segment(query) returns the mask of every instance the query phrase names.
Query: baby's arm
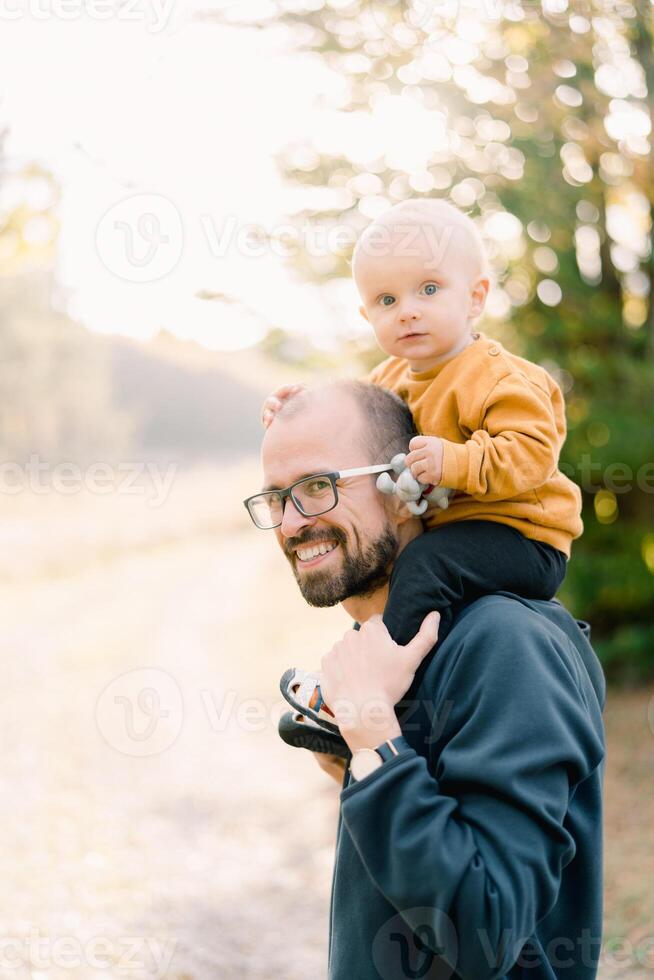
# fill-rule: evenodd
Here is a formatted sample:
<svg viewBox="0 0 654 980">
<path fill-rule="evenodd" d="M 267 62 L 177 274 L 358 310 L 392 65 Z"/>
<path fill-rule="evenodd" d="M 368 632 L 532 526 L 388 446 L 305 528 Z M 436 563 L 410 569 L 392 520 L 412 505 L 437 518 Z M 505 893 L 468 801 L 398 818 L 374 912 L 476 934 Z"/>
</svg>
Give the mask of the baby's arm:
<svg viewBox="0 0 654 980">
<path fill-rule="evenodd" d="M 478 426 L 465 443 L 461 444 L 434 437 L 419 436 L 412 440 L 407 462 L 414 476 L 423 482 L 428 468 L 439 479 L 430 481 L 487 500 L 505 500 L 542 486 L 557 470 L 560 448 L 565 437 L 565 427 L 562 410 L 558 420 L 551 395 L 547 390 L 520 375 L 511 375 L 498 382 L 486 400 Z"/>
<path fill-rule="evenodd" d="M 266 398 L 262 407 L 262 424 L 267 428 L 273 420 L 275 416 L 280 410 L 285 402 L 299 392 L 305 389 L 306 385 L 302 383 L 296 383 L 282 386 Z M 377 383 L 383 369 L 391 358 L 388 358 L 365 375 L 360 380 L 373 384 Z"/>
<path fill-rule="evenodd" d="M 279 412 L 284 403 L 306 387 L 303 383 L 296 383 L 282 386 L 266 398 L 262 407 L 262 423 L 266 429 L 273 420 L 275 415 Z"/>
</svg>

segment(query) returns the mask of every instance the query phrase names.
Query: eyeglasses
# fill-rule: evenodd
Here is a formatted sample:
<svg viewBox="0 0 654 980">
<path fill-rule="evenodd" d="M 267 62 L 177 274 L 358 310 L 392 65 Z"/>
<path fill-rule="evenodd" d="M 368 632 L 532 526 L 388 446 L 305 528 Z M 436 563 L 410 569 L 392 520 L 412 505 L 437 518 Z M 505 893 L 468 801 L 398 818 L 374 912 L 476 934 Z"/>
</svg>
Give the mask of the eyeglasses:
<svg viewBox="0 0 654 980">
<path fill-rule="evenodd" d="M 389 464 L 378 465 L 317 474 L 301 479 L 285 489 L 279 489 L 261 492 L 244 500 L 244 504 L 255 526 L 261 529 L 272 529 L 281 526 L 286 498 L 290 498 L 298 511 L 305 517 L 319 516 L 336 507 L 338 502 L 337 481 L 346 478 L 392 471 L 393 467 Z"/>
</svg>

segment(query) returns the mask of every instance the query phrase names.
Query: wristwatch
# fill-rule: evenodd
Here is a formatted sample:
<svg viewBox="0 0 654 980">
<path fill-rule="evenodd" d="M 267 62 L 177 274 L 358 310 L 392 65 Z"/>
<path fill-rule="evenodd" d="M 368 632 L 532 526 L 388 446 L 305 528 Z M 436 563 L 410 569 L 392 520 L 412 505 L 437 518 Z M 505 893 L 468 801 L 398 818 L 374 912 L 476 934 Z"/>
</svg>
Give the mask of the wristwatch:
<svg viewBox="0 0 654 980">
<path fill-rule="evenodd" d="M 388 739 L 374 749 L 363 748 L 355 750 L 350 761 L 350 771 L 352 778 L 356 781 L 360 781 L 380 767 L 389 760 L 400 753 L 394 744 L 394 740 Z"/>
</svg>

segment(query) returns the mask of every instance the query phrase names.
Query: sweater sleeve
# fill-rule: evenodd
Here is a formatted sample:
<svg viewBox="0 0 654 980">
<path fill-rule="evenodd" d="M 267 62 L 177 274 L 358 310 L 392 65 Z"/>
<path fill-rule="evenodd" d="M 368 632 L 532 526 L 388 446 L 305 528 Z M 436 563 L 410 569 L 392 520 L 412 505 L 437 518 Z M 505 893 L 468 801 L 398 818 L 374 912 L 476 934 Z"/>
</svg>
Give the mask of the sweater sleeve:
<svg viewBox="0 0 654 980">
<path fill-rule="evenodd" d="M 388 369 L 393 359 L 389 357 L 378 364 L 367 374 L 362 377 L 361 380 L 368 383 L 379 385 L 383 387 L 385 378 L 388 372 Z"/>
<path fill-rule="evenodd" d="M 537 634 L 506 619 L 494 642 L 475 634 L 474 626 L 462 642 L 442 703 L 452 706 L 446 726 L 451 735 L 432 767 L 402 739 L 400 754 L 359 782 L 350 782 L 341 794 L 342 818 L 372 882 L 415 931 L 430 934 L 438 952 L 463 980 L 487 980 L 504 976 L 518 958 L 521 948 L 556 901 L 563 868 L 575 857 L 575 843 L 563 823 L 572 793 L 603 759 L 603 740 L 553 636 Z"/>
<path fill-rule="evenodd" d="M 560 448 L 565 437 L 565 423 L 562 402 L 557 413 L 551 396 L 548 391 L 521 375 L 514 373 L 496 383 L 482 407 L 477 429 L 464 444 L 444 440 L 441 485 L 490 501 L 509 499 L 541 486 L 552 476 L 558 465 Z"/>
</svg>

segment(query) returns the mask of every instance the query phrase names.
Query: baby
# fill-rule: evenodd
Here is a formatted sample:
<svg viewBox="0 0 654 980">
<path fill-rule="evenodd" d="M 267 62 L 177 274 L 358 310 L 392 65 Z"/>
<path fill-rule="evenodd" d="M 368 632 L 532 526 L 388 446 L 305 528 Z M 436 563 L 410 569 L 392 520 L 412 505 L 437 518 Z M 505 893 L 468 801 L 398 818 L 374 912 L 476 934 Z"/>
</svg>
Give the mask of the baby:
<svg viewBox="0 0 654 980">
<path fill-rule="evenodd" d="M 564 578 L 573 540 L 582 533 L 580 490 L 557 467 L 566 432 L 563 393 L 546 370 L 510 352 L 473 328 L 483 310 L 489 286 L 486 253 L 473 221 L 448 202 L 423 198 L 398 204 L 382 214 L 362 233 L 352 257 L 353 276 L 362 301 L 361 314 L 370 322 L 380 346 L 388 356 L 366 379 L 398 394 L 410 406 L 419 434 L 410 441 L 406 464 L 418 482 L 454 490 L 447 508 L 430 507 L 422 517 L 428 531 L 407 544 L 396 560 L 383 619 L 395 642 L 408 644 L 428 612 L 436 608 L 441 613 L 439 643 L 446 636 L 458 608 L 482 595 L 504 590 L 527 598 L 552 599 Z M 281 388 L 264 402 L 263 421 L 268 426 L 281 406 L 300 386 Z M 410 593 L 415 616 L 407 622 L 405 599 Z M 422 606 L 415 601 L 416 593 L 424 599 Z"/>
</svg>

